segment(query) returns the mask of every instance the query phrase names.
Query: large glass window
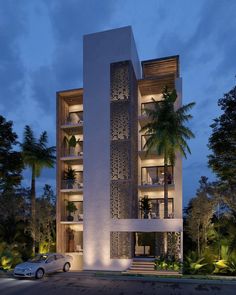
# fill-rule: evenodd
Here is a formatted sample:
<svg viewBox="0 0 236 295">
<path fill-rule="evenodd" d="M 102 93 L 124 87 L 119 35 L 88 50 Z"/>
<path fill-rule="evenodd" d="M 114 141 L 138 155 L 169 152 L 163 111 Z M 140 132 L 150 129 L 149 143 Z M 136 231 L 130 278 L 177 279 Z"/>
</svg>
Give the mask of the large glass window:
<svg viewBox="0 0 236 295">
<path fill-rule="evenodd" d="M 66 247 L 65 252 L 83 252 L 83 233 L 82 231 L 78 231 L 73 228 L 69 227 L 67 227 L 65 232 L 66 236 Z"/>
<path fill-rule="evenodd" d="M 163 185 L 164 183 L 164 166 L 153 166 L 149 167 L 142 167 L 141 170 L 141 184 L 144 185 Z M 173 170 L 173 166 L 168 166 L 168 174 L 167 176 L 168 184 L 173 184 L 174 180 Z"/>
<path fill-rule="evenodd" d="M 75 173 L 76 177 L 72 179 L 72 178 L 67 177 L 67 179 L 63 179 L 62 182 L 62 189 L 79 189 L 83 188 L 83 171 L 77 171 L 76 169 Z"/>
<path fill-rule="evenodd" d="M 66 124 L 70 124 L 74 125 L 75 124 L 82 123 L 83 121 L 83 111 L 77 111 L 75 112 L 69 112 L 67 117 L 66 120 Z"/>
<path fill-rule="evenodd" d="M 151 135 L 142 135 L 141 138 L 141 150 L 143 151 L 147 151 L 147 147 L 145 145 L 150 136 Z M 152 147 L 150 151 L 151 152 L 157 152 L 156 148 L 154 147 Z"/>
<path fill-rule="evenodd" d="M 155 103 L 153 102 L 149 102 L 145 103 L 142 103 L 141 106 L 141 114 L 144 115 L 148 115 L 147 110 L 155 110 Z"/>
<path fill-rule="evenodd" d="M 144 211 L 140 209 L 140 215 L 141 219 L 147 218 L 150 219 L 163 219 L 164 217 L 164 198 L 149 198 L 148 201 L 150 206 L 150 210 L 147 215 Z M 174 218 L 174 202 L 173 198 L 168 198 L 168 218 Z M 148 197 L 148 195 L 145 196 Z M 141 197 L 140 200 L 142 199 Z"/>
</svg>

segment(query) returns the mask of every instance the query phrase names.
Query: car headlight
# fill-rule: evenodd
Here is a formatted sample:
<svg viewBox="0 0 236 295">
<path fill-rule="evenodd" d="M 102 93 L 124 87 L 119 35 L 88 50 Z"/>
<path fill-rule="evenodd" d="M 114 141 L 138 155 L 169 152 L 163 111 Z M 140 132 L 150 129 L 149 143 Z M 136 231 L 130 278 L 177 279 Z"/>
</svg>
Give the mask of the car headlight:
<svg viewBox="0 0 236 295">
<path fill-rule="evenodd" d="M 25 269 L 24 268 L 24 272 L 31 272 L 33 270 L 29 267 Z"/>
</svg>

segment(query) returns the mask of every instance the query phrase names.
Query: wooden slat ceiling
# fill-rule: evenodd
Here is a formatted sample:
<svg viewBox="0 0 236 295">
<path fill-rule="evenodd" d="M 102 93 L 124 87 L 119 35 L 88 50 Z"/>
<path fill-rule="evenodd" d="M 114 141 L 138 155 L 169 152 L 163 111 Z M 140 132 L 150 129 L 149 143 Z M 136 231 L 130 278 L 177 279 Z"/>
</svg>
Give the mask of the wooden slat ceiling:
<svg viewBox="0 0 236 295">
<path fill-rule="evenodd" d="M 83 103 L 83 88 L 79 88 L 81 89 L 76 89 L 65 91 L 58 92 L 58 94 L 70 107 L 70 105 L 81 104 Z"/>
<path fill-rule="evenodd" d="M 170 89 L 168 90 L 173 90 L 175 87 L 175 75 L 173 74 L 168 74 L 170 75 L 165 75 L 154 78 L 149 78 L 143 79 L 138 81 L 139 90 L 140 90 L 142 96 L 149 95 L 158 94 L 162 93 L 164 87 L 166 86 Z"/>
<path fill-rule="evenodd" d="M 170 57 L 167 57 L 159 59 L 143 61 L 142 63 L 143 75 L 144 78 L 153 77 L 155 77 L 161 75 L 169 74 L 173 74 L 176 76 L 174 77 L 179 77 L 179 56 L 174 56 Z"/>
</svg>

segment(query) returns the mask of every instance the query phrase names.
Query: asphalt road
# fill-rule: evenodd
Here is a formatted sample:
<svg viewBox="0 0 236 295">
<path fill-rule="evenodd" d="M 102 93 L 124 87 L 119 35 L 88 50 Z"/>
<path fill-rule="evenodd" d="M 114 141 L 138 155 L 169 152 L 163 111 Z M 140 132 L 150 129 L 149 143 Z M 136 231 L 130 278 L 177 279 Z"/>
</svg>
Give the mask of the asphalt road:
<svg viewBox="0 0 236 295">
<path fill-rule="evenodd" d="M 127 294 L 152 295 L 166 295 L 180 295 L 185 294 L 189 295 L 194 294 L 226 294 L 228 295 L 235 294 L 236 284 L 216 282 L 218 283 L 210 282 L 201 283 L 203 282 L 192 283 L 192 281 L 184 282 L 176 280 L 174 281 L 163 281 L 147 280 L 143 278 L 140 280 L 134 277 L 120 278 L 122 277 L 98 277 L 92 274 L 72 273 L 56 273 L 45 277 L 41 280 L 15 279 L 10 277 L 0 278 L 0 294 L 3 295 L 66 295 L 76 295 L 80 294 L 89 295 L 94 295 L 98 294 L 103 295 L 123 295 Z"/>
</svg>

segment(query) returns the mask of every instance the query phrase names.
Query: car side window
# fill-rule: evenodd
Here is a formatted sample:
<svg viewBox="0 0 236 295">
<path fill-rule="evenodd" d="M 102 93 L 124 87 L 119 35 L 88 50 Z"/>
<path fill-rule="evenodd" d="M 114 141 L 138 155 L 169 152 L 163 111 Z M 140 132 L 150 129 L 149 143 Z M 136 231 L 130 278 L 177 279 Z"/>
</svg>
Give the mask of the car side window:
<svg viewBox="0 0 236 295">
<path fill-rule="evenodd" d="M 54 261 L 55 259 L 54 255 L 50 257 L 49 257 L 46 262 L 49 263 Z"/>
</svg>

